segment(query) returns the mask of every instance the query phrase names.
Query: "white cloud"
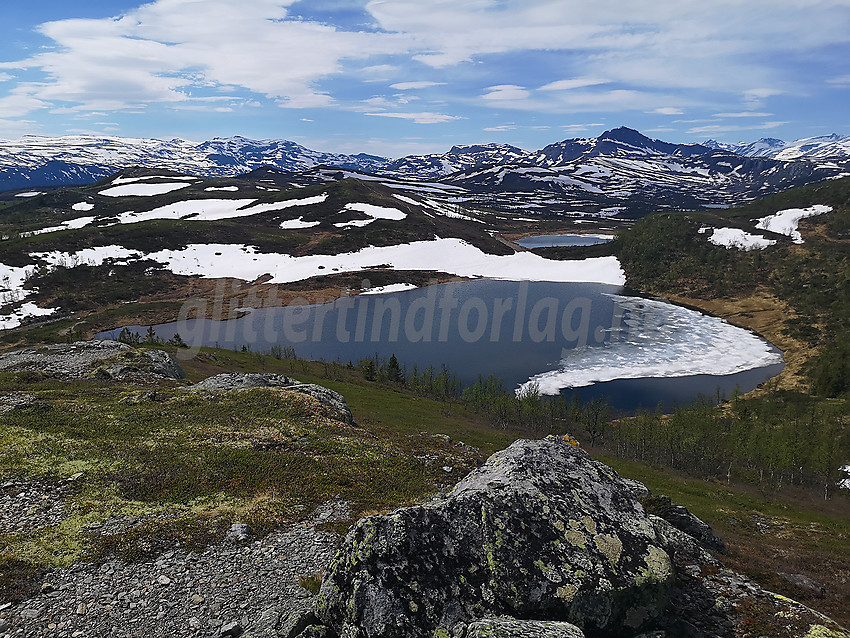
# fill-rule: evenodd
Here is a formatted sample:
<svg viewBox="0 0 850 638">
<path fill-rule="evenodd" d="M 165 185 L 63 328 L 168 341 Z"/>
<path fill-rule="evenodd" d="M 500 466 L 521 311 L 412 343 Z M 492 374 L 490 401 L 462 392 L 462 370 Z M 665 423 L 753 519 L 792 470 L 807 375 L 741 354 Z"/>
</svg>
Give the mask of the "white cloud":
<svg viewBox="0 0 850 638">
<path fill-rule="evenodd" d="M 685 112 L 681 108 L 673 107 L 660 107 L 653 110 L 653 113 L 664 115 L 681 115 Z"/>
<path fill-rule="evenodd" d="M 758 118 L 765 117 L 769 117 L 773 115 L 773 113 L 760 112 L 748 111 L 744 111 L 740 112 L 733 112 L 715 113 L 714 116 L 724 118 L 741 118 L 754 117 Z"/>
<path fill-rule="evenodd" d="M 0 72 L 0 82 L 5 82 L 14 79 L 14 76 L 4 72 Z"/>
<path fill-rule="evenodd" d="M 481 97 L 486 100 L 505 101 L 524 100 L 532 94 L 522 86 L 506 84 L 507 85 L 499 85 L 488 87 L 488 92 Z"/>
<path fill-rule="evenodd" d="M 500 126 L 487 127 L 482 130 L 489 132 L 504 132 L 514 130 L 517 128 L 515 125 L 498 125 Z"/>
<path fill-rule="evenodd" d="M 406 79 L 422 77 L 420 62 L 436 69 L 462 65 L 450 83 L 453 89 L 464 79 L 481 84 L 480 77 L 499 77 L 495 69 L 466 63 L 487 63 L 490 55 L 523 52 L 530 77 L 509 75 L 483 96 L 488 106 L 559 113 L 640 110 L 665 114 L 662 109 L 689 108 L 707 103 L 709 98 L 697 94 L 686 100 L 685 92 L 712 92 L 748 111 L 765 111 L 764 101 L 779 94 L 800 95 L 807 82 L 839 88 L 850 87 L 846 69 L 824 65 L 822 78 L 799 78 L 800 66 L 787 63 L 811 51 L 819 52 L 850 43 L 846 25 L 847 0 L 741 1 L 656 0 L 651 3 L 617 0 L 582 3 L 575 0 L 362 0 L 378 29 L 358 31 L 288 16 L 288 9 L 297 0 L 152 0 L 117 17 L 65 20 L 43 24 L 41 33 L 54 42 L 26 60 L 0 63 L 0 70 L 27 70 L 44 78 L 21 84 L 0 103 L 0 113 L 11 118 L 47 107 L 84 111 L 145 110 L 149 104 L 192 106 L 198 96 L 239 90 L 288 108 L 351 107 L 332 83 L 337 75 L 362 82 L 387 82 L 395 91 L 415 91 L 441 83 Z M 535 54 L 559 64 L 535 67 Z M 329 3 L 331 7 L 352 5 L 351 1 Z M 469 103 L 468 96 L 457 95 L 455 101 Z M 0 71 L 0 83 L 13 78 Z M 429 105 L 431 111 L 445 110 L 443 106 Z M 347 82 L 345 96 L 353 94 Z M 533 90 L 511 82 L 540 88 Z M 6 115 L 7 104 L 15 115 Z"/>
<path fill-rule="evenodd" d="M 565 125 L 561 127 L 565 132 L 570 133 L 579 133 L 586 132 L 593 128 L 597 128 L 605 125 L 601 123 L 589 123 L 587 124 L 575 124 Z"/>
<path fill-rule="evenodd" d="M 552 91 L 571 90 L 577 88 L 606 84 L 610 81 L 604 79 L 598 78 L 580 77 L 582 78 L 565 79 L 549 83 L 538 88 L 539 91 Z"/>
<path fill-rule="evenodd" d="M 850 74 L 829 78 L 826 80 L 827 84 L 835 88 L 850 88 Z"/>
<path fill-rule="evenodd" d="M 413 113 L 395 112 L 371 112 L 365 114 L 370 116 L 383 117 L 409 120 L 419 124 L 428 124 L 441 123 L 449 121 L 462 119 L 461 117 L 448 115 L 440 113 L 428 112 Z"/>
<path fill-rule="evenodd" d="M 35 134 L 39 132 L 37 125 L 34 121 L 26 120 L 18 120 L 0 119 L 0 139 L 9 140 L 18 139 L 25 135 L 31 134 Z"/>
<path fill-rule="evenodd" d="M 427 88 L 435 86 L 443 85 L 446 83 L 427 81 L 413 81 L 409 82 L 403 82 L 390 85 L 392 88 L 403 91 Z"/>
<path fill-rule="evenodd" d="M 40 31 L 55 42 L 57 47 L 19 62 L 0 64 L 3 68 L 40 69 L 47 75 L 47 82 L 24 85 L 31 100 L 78 105 L 83 109 L 114 110 L 142 104 L 186 102 L 189 89 L 196 88 L 231 90 L 235 86 L 275 99 L 281 106 L 300 108 L 328 106 L 334 103 L 333 97 L 315 88 L 316 81 L 342 71 L 342 61 L 405 52 L 409 46 L 399 35 L 383 33 L 347 32 L 314 22 L 286 20 L 286 7 L 295 0 L 253 0 L 245 4 L 222 0 L 155 0 L 116 18 L 65 20 L 43 24 Z M 39 104 L 31 101 L 33 111 Z"/>
<path fill-rule="evenodd" d="M 8 118 L 13 118 L 22 116 L 44 107 L 48 104 L 33 96 L 31 89 L 27 86 L 19 86 L 14 89 L 5 97 L 0 98 L 0 114 Z"/>
<path fill-rule="evenodd" d="M 717 124 L 691 128 L 687 132 L 690 134 L 712 134 L 725 132 L 774 129 L 790 123 L 786 121 L 774 121 L 750 126 L 738 125 L 727 125 Z"/>
</svg>

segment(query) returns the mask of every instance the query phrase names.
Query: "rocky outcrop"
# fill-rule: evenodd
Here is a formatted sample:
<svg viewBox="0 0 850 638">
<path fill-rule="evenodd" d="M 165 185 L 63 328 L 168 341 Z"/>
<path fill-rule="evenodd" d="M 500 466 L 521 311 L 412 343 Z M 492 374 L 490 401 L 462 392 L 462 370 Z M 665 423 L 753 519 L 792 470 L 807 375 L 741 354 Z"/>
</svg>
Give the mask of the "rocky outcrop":
<svg viewBox="0 0 850 638">
<path fill-rule="evenodd" d="M 702 546 L 716 552 L 725 553 L 726 547 L 722 540 L 716 536 L 710 526 L 682 506 L 672 503 L 669 497 L 649 495 L 639 500 L 647 511 L 665 520 L 674 527 L 697 540 Z"/>
<path fill-rule="evenodd" d="M 21 350 L 0 355 L 0 371 L 13 372 L 28 372 L 54 378 L 71 379 L 99 378 L 132 381 L 145 381 L 153 379 L 182 379 L 186 376 L 178 363 L 167 353 L 161 350 L 134 348 L 120 342 L 108 340 L 100 340 L 50 345 L 35 349 Z"/>
<path fill-rule="evenodd" d="M 650 518 L 617 474 L 561 437 L 549 437 L 542 441 L 520 441 L 491 457 L 486 464 L 458 483 L 449 495 L 422 506 L 401 509 L 387 516 L 368 517 L 358 522 L 349 533 L 322 586 L 318 615 L 330 628 L 347 637 L 413 638 L 437 635 L 490 615 L 568 621 L 595 635 L 634 634 L 661 615 L 668 602 L 674 579 L 673 564 Z"/>
<path fill-rule="evenodd" d="M 191 389 L 197 391 L 220 392 L 257 388 L 280 388 L 301 393 L 311 396 L 321 403 L 331 407 L 340 413 L 346 423 L 354 424 L 353 416 L 347 403 L 342 395 L 334 391 L 319 385 L 301 383 L 285 375 L 266 373 L 225 373 L 213 376 L 193 385 Z"/>
<path fill-rule="evenodd" d="M 517 441 L 458 483 L 450 493 L 425 504 L 361 519 L 349 532 L 324 578 L 315 612 L 326 635 L 342 638 L 559 638 L 622 636 L 632 638 L 732 638 L 751 635 L 782 635 L 850 637 L 840 626 L 804 606 L 765 590 L 748 579 L 725 569 L 709 550 L 722 550 L 722 544 L 704 522 L 665 499 L 655 499 L 640 482 L 625 480 L 575 446 L 572 437 L 549 437 L 541 441 Z M 640 501 L 650 502 L 658 515 L 645 510 Z M 321 630 L 312 624 L 302 638 Z"/>
</svg>

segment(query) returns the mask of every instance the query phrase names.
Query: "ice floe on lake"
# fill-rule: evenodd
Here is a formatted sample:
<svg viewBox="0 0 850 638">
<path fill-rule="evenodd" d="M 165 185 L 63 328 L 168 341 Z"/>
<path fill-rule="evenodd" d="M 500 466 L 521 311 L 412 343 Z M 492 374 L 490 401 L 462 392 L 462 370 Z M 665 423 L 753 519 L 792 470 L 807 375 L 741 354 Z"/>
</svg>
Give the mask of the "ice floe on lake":
<svg viewBox="0 0 850 638">
<path fill-rule="evenodd" d="M 732 325 L 721 319 L 661 301 L 612 294 L 621 323 L 612 330 L 610 337 L 601 344 L 564 351 L 558 369 L 535 375 L 520 387 L 520 391 L 535 384 L 541 394 L 554 395 L 565 389 L 583 387 L 612 380 L 657 377 L 680 377 L 698 375 L 729 375 L 782 362 L 781 354 L 767 342 L 749 331 Z"/>
</svg>

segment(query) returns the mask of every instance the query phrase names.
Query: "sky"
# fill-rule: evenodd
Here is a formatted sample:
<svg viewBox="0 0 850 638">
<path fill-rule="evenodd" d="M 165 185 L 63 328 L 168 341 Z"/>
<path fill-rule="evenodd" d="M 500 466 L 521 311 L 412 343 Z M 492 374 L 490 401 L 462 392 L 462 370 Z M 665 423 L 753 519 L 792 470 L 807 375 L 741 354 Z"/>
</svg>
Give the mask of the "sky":
<svg viewBox="0 0 850 638">
<path fill-rule="evenodd" d="M 3 0 L 0 10 L 0 139 L 17 139 L 25 135 L 98 135 L 199 141 L 236 135 L 257 139 L 288 139 L 320 151 L 375 154 L 389 157 L 445 151 L 455 144 L 504 143 L 531 150 L 568 138 L 592 137 L 617 126 L 627 126 L 670 142 L 752 141 L 765 136 L 789 140 L 834 133 L 850 135 L 850 0 L 268 0 L 84 0 Z"/>
</svg>

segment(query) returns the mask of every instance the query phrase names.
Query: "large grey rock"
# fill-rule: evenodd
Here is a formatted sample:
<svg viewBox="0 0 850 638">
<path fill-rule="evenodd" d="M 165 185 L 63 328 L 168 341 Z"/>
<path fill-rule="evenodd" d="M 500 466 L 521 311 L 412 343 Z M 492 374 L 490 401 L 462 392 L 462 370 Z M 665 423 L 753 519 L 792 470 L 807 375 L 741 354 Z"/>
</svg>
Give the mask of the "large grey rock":
<svg viewBox="0 0 850 638">
<path fill-rule="evenodd" d="M 221 392 L 244 389 L 261 388 L 282 388 L 311 396 L 320 402 L 333 408 L 339 412 L 346 422 L 350 424 L 354 423 L 353 415 L 343 396 L 339 393 L 319 385 L 311 384 L 303 384 L 285 375 L 266 373 L 224 373 L 213 376 L 193 385 L 190 389 L 200 391 Z"/>
<path fill-rule="evenodd" d="M 344 397 L 339 393 L 322 386 L 314 384 L 296 384 L 291 386 L 287 389 L 309 395 L 321 402 L 334 408 L 342 414 L 346 422 L 351 424 L 354 423 L 353 416 L 347 403 Z"/>
<path fill-rule="evenodd" d="M 276 387 L 289 387 L 298 382 L 285 375 L 266 373 L 223 373 L 208 378 L 193 385 L 191 389 L 219 392 L 241 389 Z"/>
<path fill-rule="evenodd" d="M 726 553 L 726 547 L 723 541 L 715 535 L 711 527 L 682 506 L 672 503 L 670 498 L 665 496 L 650 496 L 640 500 L 647 511 L 665 520 L 673 526 L 697 540 L 704 548 L 721 553 Z"/>
<path fill-rule="evenodd" d="M 137 349 L 120 342 L 108 340 L 96 340 L 50 345 L 36 349 L 28 349 L 0 355 L 0 370 L 12 372 L 25 371 L 63 379 L 77 379 L 97 377 L 125 380 L 141 380 L 153 378 L 184 379 L 185 374 L 177 362 L 167 352 L 150 349 Z"/>
<path fill-rule="evenodd" d="M 634 635 L 664 611 L 674 578 L 673 566 L 649 517 L 619 475 L 561 437 L 550 436 L 541 441 L 517 441 L 458 483 L 449 495 L 424 505 L 400 509 L 391 514 L 361 519 L 349 532 L 324 579 L 317 605 L 317 616 L 334 631 L 347 638 L 413 638 L 448 634 L 456 624 L 473 622 L 490 615 L 570 622 L 593 636 Z"/>
<path fill-rule="evenodd" d="M 525 620 L 519 620 L 511 618 L 494 618 L 473 622 L 467 627 L 465 638 L 585 638 L 585 634 L 577 626 L 564 622 Z"/>
</svg>

